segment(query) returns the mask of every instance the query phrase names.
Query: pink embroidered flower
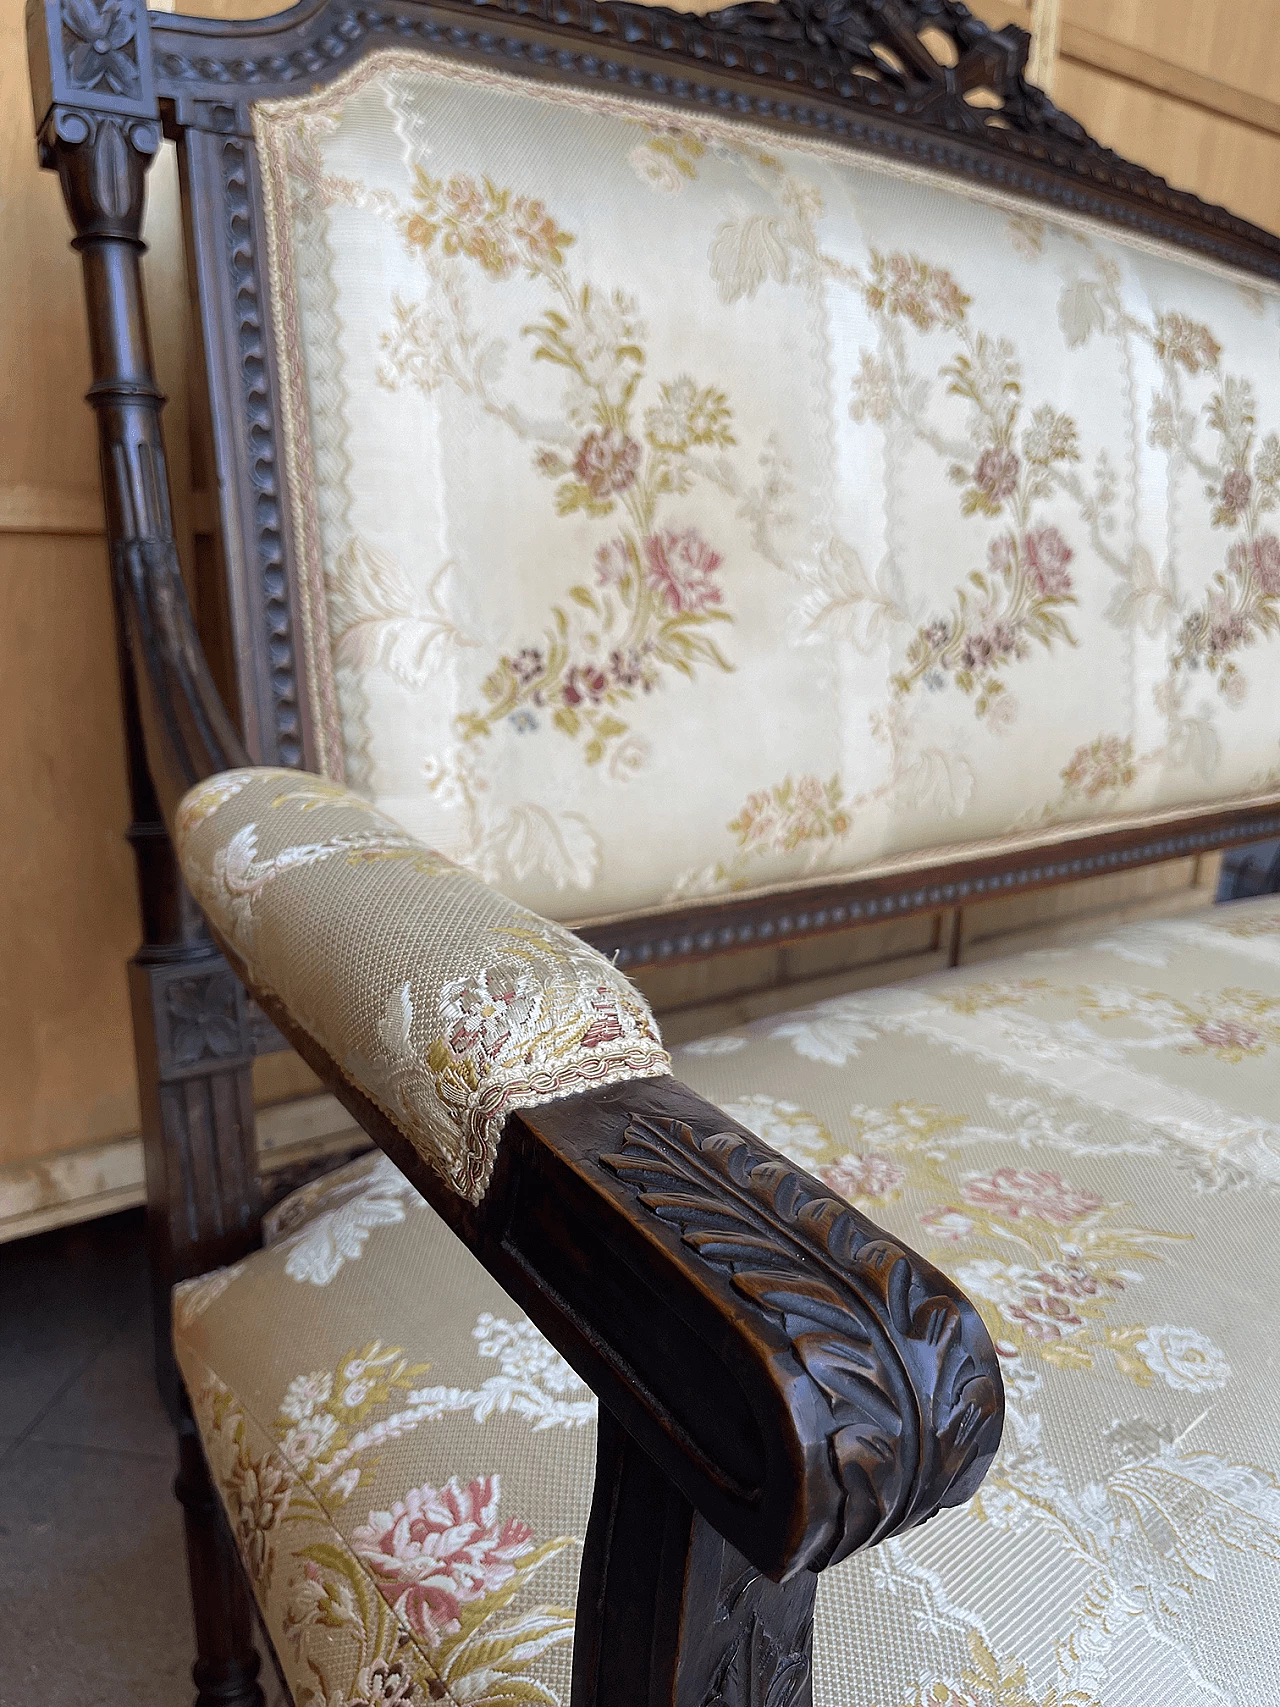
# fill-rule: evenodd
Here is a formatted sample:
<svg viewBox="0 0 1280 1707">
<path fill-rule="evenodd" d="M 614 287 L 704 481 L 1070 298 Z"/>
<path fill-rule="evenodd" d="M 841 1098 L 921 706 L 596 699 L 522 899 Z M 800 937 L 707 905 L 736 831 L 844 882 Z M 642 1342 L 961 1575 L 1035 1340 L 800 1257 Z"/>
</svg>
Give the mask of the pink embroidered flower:
<svg viewBox="0 0 1280 1707">
<path fill-rule="evenodd" d="M 1244 469 L 1233 469 L 1225 477 L 1222 487 L 1222 508 L 1234 519 L 1244 510 L 1248 503 L 1252 488 L 1252 477 Z"/>
<path fill-rule="evenodd" d="M 999 503 L 1012 495 L 1015 489 L 1019 468 L 1019 460 L 1016 454 L 1006 447 L 991 446 L 984 451 L 975 466 L 974 475 L 975 484 L 992 502 Z"/>
<path fill-rule="evenodd" d="M 1090 744 L 1078 749 L 1060 775 L 1069 790 L 1081 792 L 1090 800 L 1104 793 L 1131 787 L 1138 777 L 1138 769 L 1134 759 L 1132 738 L 1112 735 L 1100 737 Z"/>
<path fill-rule="evenodd" d="M 448 1048 L 459 1059 L 475 1051 L 487 1060 L 497 1057 L 512 1041 L 518 1041 L 538 1019 L 542 1005 L 542 988 L 520 965 L 499 963 L 485 971 L 478 979 L 453 981 L 441 991 L 439 1013 L 445 1025 Z"/>
<path fill-rule="evenodd" d="M 526 646 L 504 660 L 522 685 L 527 685 L 538 679 L 545 671 L 546 665 L 545 657 L 541 649 Z"/>
<path fill-rule="evenodd" d="M 573 241 L 572 237 L 561 231 L 542 201 L 520 195 L 512 206 L 512 235 L 523 252 L 525 263 L 532 274 L 550 266 L 563 265 L 563 249 Z"/>
<path fill-rule="evenodd" d="M 573 665 L 566 673 L 562 696 L 565 703 L 571 707 L 584 703 L 598 704 L 608 689 L 608 679 L 598 667 L 586 665 Z"/>
<path fill-rule="evenodd" d="M 927 1212 L 920 1217 L 921 1224 L 937 1236 L 956 1244 L 973 1230 L 974 1221 L 956 1206 L 948 1205 Z"/>
<path fill-rule="evenodd" d="M 1053 1291 L 1026 1294 L 1022 1303 L 1005 1306 L 1004 1315 L 1021 1326 L 1033 1338 L 1042 1342 L 1052 1342 L 1083 1326 L 1084 1320 L 1061 1295 Z"/>
<path fill-rule="evenodd" d="M 971 299 L 963 293 L 953 277 L 946 269 L 936 268 L 914 256 L 898 252 L 887 256 L 872 251 L 871 280 L 865 291 L 865 299 L 873 313 L 885 312 L 907 318 L 923 333 L 940 323 L 954 327 L 962 323 Z"/>
<path fill-rule="evenodd" d="M 680 532 L 667 529 L 651 535 L 644 541 L 644 556 L 649 581 L 673 613 L 698 612 L 722 602 L 722 593 L 713 578 L 723 559 L 702 537 L 696 529 L 690 528 Z"/>
<path fill-rule="evenodd" d="M 1030 575 L 1043 597 L 1054 599 L 1065 599 L 1072 593 L 1072 580 L 1066 568 L 1074 554 L 1057 528 L 1051 525 L 1029 531 L 1024 537 L 1023 548 Z"/>
<path fill-rule="evenodd" d="M 1081 1264 L 1058 1260 L 1048 1264 L 1033 1276 L 1034 1281 L 1049 1291 L 1064 1297 L 1078 1300 L 1100 1296 L 1104 1288 L 1098 1277 Z M 1114 1277 L 1108 1281 L 1108 1288 L 1113 1291 L 1124 1291 L 1123 1281 Z"/>
<path fill-rule="evenodd" d="M 1233 545 L 1228 553 L 1227 564 L 1229 571 L 1242 582 L 1250 568 L 1260 591 L 1267 596 L 1280 595 L 1280 540 L 1273 534 L 1262 534 L 1250 546 L 1241 541 Z"/>
<path fill-rule="evenodd" d="M 1204 646 L 1210 656 L 1220 656 L 1247 645 L 1253 638 L 1248 620 L 1243 613 L 1232 609 L 1228 600 L 1220 592 L 1210 596 L 1207 617 L 1194 614 L 1184 623 L 1184 636 L 1191 635 L 1193 649 L 1200 634 L 1204 633 Z M 1232 552 L 1244 552 L 1244 546 L 1237 545 Z M 1237 573 L 1243 575 L 1243 563 Z M 1228 564 L 1232 568 L 1231 557 L 1229 553 Z"/>
<path fill-rule="evenodd" d="M 614 1041 L 623 1035 L 624 1029 L 619 1011 L 619 1001 L 617 991 L 601 983 L 587 993 L 587 1003 L 593 1011 L 593 1019 L 580 1040 L 580 1047 L 592 1048 Z"/>
<path fill-rule="evenodd" d="M 652 640 L 645 640 L 640 646 L 613 650 L 609 656 L 609 671 L 613 681 L 618 687 L 629 689 L 639 688 L 648 693 L 656 686 L 658 679 L 657 670 L 651 660 L 653 645 Z"/>
<path fill-rule="evenodd" d="M 639 444 L 616 428 L 594 429 L 585 435 L 578 449 L 574 464 L 574 472 L 595 501 L 603 501 L 626 489 L 634 482 L 639 468 L 642 452 Z"/>
<path fill-rule="evenodd" d="M 1018 1286 L 1021 1297 L 1003 1307 L 1005 1317 L 1022 1325 L 1032 1337 L 1043 1342 L 1054 1341 L 1084 1325 L 1084 1319 L 1075 1306 L 1080 1301 L 1124 1290 L 1124 1281 L 1115 1276 L 1099 1277 L 1079 1263 L 1054 1261 L 1032 1275 L 1021 1275 Z"/>
<path fill-rule="evenodd" d="M 1262 534 L 1254 542 L 1252 548 L 1254 574 L 1261 591 L 1268 596 L 1280 595 L 1280 541 L 1275 534 Z"/>
<path fill-rule="evenodd" d="M 1019 635 L 1011 623 L 998 621 L 968 636 L 960 652 L 962 667 L 972 672 L 981 673 L 1001 661 L 1019 653 L 1020 646 Z"/>
<path fill-rule="evenodd" d="M 502 1588 L 514 1575 L 518 1561 L 532 1550 L 532 1529 L 515 1518 L 498 1525 L 499 1475 L 475 1478 L 464 1489 L 454 1477 L 440 1490 L 427 1484 L 411 1490 L 388 1511 L 370 1513 L 368 1523 L 355 1529 L 351 1545 L 372 1571 L 383 1597 L 430 1650 L 437 1648 L 443 1637 L 459 1632 L 461 1608 Z"/>
<path fill-rule="evenodd" d="M 1095 1195 L 1070 1186 L 1058 1174 L 1047 1171 L 1036 1172 L 1004 1167 L 990 1175 L 971 1178 L 962 1186 L 962 1195 L 966 1203 L 1014 1218 L 1025 1216 L 1067 1226 L 1102 1207 L 1103 1200 Z"/>
<path fill-rule="evenodd" d="M 851 1153 L 817 1170 L 818 1175 L 833 1191 L 846 1198 L 883 1198 L 900 1187 L 905 1178 L 905 1171 L 900 1164 L 884 1154 L 873 1152 L 861 1155 Z"/>
<path fill-rule="evenodd" d="M 1261 1032 L 1241 1021 L 1232 1019 L 1223 1019 L 1203 1023 L 1193 1028 L 1193 1035 L 1208 1048 L 1233 1052 L 1253 1050 L 1261 1040 Z"/>
</svg>

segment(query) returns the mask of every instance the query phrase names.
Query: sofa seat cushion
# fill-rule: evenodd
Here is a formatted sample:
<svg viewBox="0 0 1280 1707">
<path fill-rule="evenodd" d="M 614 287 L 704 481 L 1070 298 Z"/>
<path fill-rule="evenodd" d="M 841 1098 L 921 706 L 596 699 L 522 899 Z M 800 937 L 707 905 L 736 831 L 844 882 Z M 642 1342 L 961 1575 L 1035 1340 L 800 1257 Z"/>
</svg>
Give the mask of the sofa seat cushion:
<svg viewBox="0 0 1280 1707">
<path fill-rule="evenodd" d="M 676 1051 L 678 1074 L 952 1274 L 985 1315 L 1003 1358 L 1010 1412 L 1000 1456 L 975 1500 L 914 1533 L 850 1560 L 820 1578 L 815 1662 L 817 1707 L 1252 1707 L 1280 1696 L 1280 1422 L 1275 1375 L 1280 1309 L 1280 901 L 1270 896 L 790 1012 Z M 209 1456 L 296 1701 L 308 1707 L 384 1702 L 567 1705 L 576 1581 L 592 1486 L 595 1405 L 589 1392 L 385 1159 L 375 1155 L 297 1194 L 278 1210 L 267 1250 L 177 1290 L 174 1338 Z"/>
</svg>

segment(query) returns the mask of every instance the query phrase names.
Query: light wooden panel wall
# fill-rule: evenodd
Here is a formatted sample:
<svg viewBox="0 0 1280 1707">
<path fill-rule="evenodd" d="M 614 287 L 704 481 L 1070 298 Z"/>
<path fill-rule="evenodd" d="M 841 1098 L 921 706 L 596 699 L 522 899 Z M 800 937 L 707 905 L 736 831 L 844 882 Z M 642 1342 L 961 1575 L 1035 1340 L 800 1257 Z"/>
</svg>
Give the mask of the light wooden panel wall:
<svg viewBox="0 0 1280 1707">
<path fill-rule="evenodd" d="M 0 645 L 0 833 L 5 881 L 0 886 L 0 1160 L 78 1146 L 128 1129 L 138 1118 L 121 962 L 136 940 L 130 856 L 122 840 L 125 794 L 109 596 L 92 424 L 82 398 L 89 376 L 78 259 L 69 252 L 59 186 L 35 167 L 21 0 L 4 0 L 0 18 L 0 195 L 5 214 L 0 269 Z"/>
<path fill-rule="evenodd" d="M 31 138 L 21 0 L 0 0 L 0 200 L 5 218 L 0 270 L 0 591 L 4 666 L 0 674 L 0 837 L 6 879 L 0 891 L 0 1223 L 8 1177 L 17 1169 L 38 1198 L 42 1179 L 93 1177 L 98 1145 L 136 1131 L 137 1109 L 122 966 L 137 937 L 130 858 L 122 838 L 127 811 L 92 422 L 80 399 L 89 378 L 79 280 L 56 181 L 37 169 Z M 1204 195 L 1280 230 L 1280 54 L 1276 50 L 1277 0 L 1061 0 L 1061 57 L 1056 66 L 1056 97 L 1101 139 Z M 926 920 L 689 973 L 652 991 L 672 1015 L 672 1035 L 784 999 L 784 990 L 876 981 L 936 965 L 958 946 L 964 958 L 980 957 L 1083 911 L 1176 907 L 1203 898 L 1213 871 L 1186 864 L 1065 891 L 1027 907 L 996 902 L 965 917 Z M 183 284 L 173 161 L 167 154 L 153 175 L 147 279 L 167 412 L 177 514 L 185 548 L 209 503 L 192 485 L 188 397 L 189 317 Z M 313 1082 L 287 1059 L 261 1064 L 259 1096 L 267 1102 L 307 1088 Z M 972 0 L 992 23 L 1029 22 L 1031 10 L 1014 0 Z M 250 17 L 277 9 L 273 0 L 211 6 L 195 0 L 179 9 Z M 111 1206 L 137 1192 L 131 1159 L 101 1201 Z M 775 987 L 749 998 L 743 983 Z"/>
<path fill-rule="evenodd" d="M 1058 55 L 1050 86 L 1054 98 L 1104 144 L 1213 202 L 1221 203 L 1268 229 L 1280 231 L 1280 10 L 1277 0 L 1058 0 L 1059 24 Z M 995 26 L 1012 22 L 1029 29 L 1034 9 L 1029 0 L 970 0 L 971 10 Z"/>
</svg>

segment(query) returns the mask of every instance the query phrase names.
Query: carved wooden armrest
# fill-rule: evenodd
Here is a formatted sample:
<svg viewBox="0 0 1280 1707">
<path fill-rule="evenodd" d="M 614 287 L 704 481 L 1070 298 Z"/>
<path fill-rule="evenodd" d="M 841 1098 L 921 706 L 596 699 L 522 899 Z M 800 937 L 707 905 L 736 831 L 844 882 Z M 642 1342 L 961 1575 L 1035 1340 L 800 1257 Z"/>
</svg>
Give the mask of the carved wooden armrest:
<svg viewBox="0 0 1280 1707">
<path fill-rule="evenodd" d="M 625 1082 L 514 1113 L 507 1122 L 488 1190 L 478 1205 L 467 1204 L 266 991 L 254 990 L 270 1015 L 339 1098 L 602 1398 L 595 1495 L 579 1590 L 573 1707 L 802 1707 L 809 1699 L 816 1572 L 969 1498 L 1000 1445 L 1004 1400 L 995 1351 L 975 1308 L 944 1275 L 670 1076 Z"/>
<path fill-rule="evenodd" d="M 602 1398 L 598 1473 L 579 1596 L 574 1707 L 790 1707 L 807 1699 L 816 1572 L 915 1524 L 974 1492 L 999 1443 L 1003 1400 L 994 1349 L 972 1305 L 938 1272 L 675 1080 L 644 999 L 595 951 L 451 865 L 350 791 L 303 772 L 244 768 L 215 775 L 188 792 L 171 812 L 181 866 L 231 964 L 280 1030 Z"/>
<path fill-rule="evenodd" d="M 412 1156 L 412 1172 L 494 1270 L 511 1271 L 533 1314 L 549 1313 L 552 1333 L 633 1436 L 655 1456 L 667 1455 L 676 1485 L 755 1565 L 778 1577 L 821 1568 L 972 1493 L 998 1436 L 999 1389 L 993 1349 L 973 1308 L 941 1275 L 689 1090 L 666 1081 L 671 1067 L 645 999 L 595 950 L 451 864 L 341 785 L 298 771 L 245 768 L 213 776 L 178 804 L 173 829 L 183 871 L 241 977 L 332 1088 Z M 451 1196 L 476 1213 L 469 1224 Z"/>
<path fill-rule="evenodd" d="M 575 1706 L 714 1702 L 719 1667 L 789 1665 L 766 1700 L 784 1707 L 807 1674 L 815 1573 L 970 1496 L 998 1447 L 1003 1402 L 994 1349 L 972 1305 L 938 1272 L 674 1079 L 644 999 L 595 951 L 443 859 L 349 791 L 305 773 L 247 768 L 215 776 L 186 794 L 173 817 L 182 868 L 233 966 L 282 1032 L 601 1397 L 606 1412 L 580 1608 Z"/>
</svg>

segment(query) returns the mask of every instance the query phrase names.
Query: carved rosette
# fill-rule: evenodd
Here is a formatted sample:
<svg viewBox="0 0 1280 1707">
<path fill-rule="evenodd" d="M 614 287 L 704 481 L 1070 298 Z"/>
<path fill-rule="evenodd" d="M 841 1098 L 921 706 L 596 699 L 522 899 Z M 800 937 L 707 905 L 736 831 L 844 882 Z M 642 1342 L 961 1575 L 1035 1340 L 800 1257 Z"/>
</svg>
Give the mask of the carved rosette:
<svg viewBox="0 0 1280 1707">
<path fill-rule="evenodd" d="M 141 89 L 137 23 L 129 0 L 106 0 L 99 6 L 91 0 L 61 0 L 62 44 L 68 86 L 78 90 L 102 90 L 121 97 L 137 98 Z"/>
<path fill-rule="evenodd" d="M 159 109 L 153 81 L 147 13 L 140 0 L 34 0 L 28 7 L 28 48 L 35 121 L 43 165 L 64 169 L 67 151 L 91 152 L 93 182 L 79 187 L 81 195 L 99 204 L 99 212 L 107 221 L 126 219 L 137 198 L 142 172 L 160 147 Z"/>
<path fill-rule="evenodd" d="M 673 1227 L 702 1262 L 728 1276 L 734 1291 L 783 1328 L 822 1416 L 832 1476 L 839 1490 L 834 1517 L 803 1562 L 815 1570 L 930 1518 L 943 1506 L 961 1503 L 975 1491 L 999 1446 L 1004 1400 L 995 1351 L 976 1311 L 936 1269 L 892 1240 L 846 1204 L 743 1130 L 698 1135 L 684 1122 L 632 1117 L 619 1151 L 600 1160 L 635 1189 L 644 1208 Z"/>
</svg>

